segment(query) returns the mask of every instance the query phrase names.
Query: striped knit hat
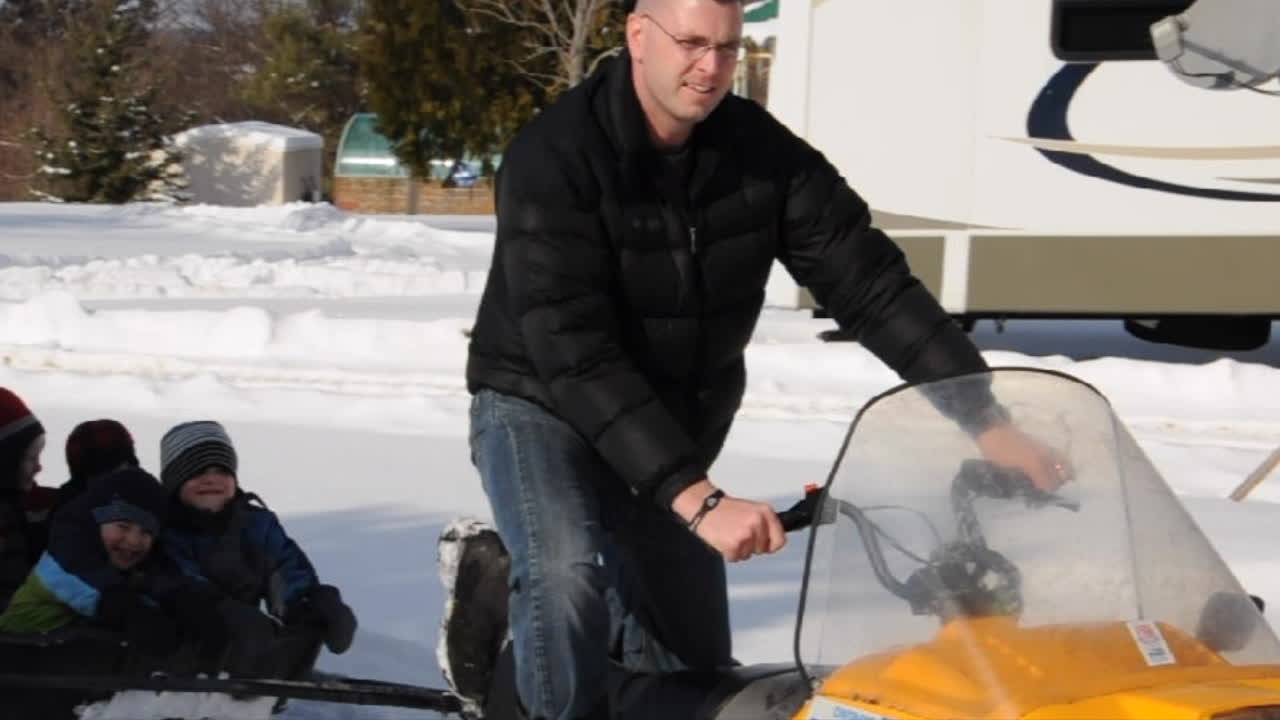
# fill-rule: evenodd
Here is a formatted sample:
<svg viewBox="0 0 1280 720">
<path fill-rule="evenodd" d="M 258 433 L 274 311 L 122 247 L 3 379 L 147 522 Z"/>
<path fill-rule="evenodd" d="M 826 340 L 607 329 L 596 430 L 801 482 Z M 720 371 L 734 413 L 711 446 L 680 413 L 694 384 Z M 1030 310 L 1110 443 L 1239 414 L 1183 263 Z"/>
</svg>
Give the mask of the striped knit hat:
<svg viewBox="0 0 1280 720">
<path fill-rule="evenodd" d="M 15 485 L 19 464 L 34 440 L 45 433 L 44 428 L 23 401 L 14 393 L 6 388 L 0 387 L 0 489 L 12 489 Z"/>
<path fill-rule="evenodd" d="M 230 438 L 221 424 L 213 421 L 195 421 L 180 424 L 170 429 L 163 437 L 160 444 L 161 458 L 161 482 L 170 493 L 177 493 L 184 483 L 211 466 L 220 466 L 229 471 L 234 477 L 237 473 L 237 457 Z"/>
</svg>

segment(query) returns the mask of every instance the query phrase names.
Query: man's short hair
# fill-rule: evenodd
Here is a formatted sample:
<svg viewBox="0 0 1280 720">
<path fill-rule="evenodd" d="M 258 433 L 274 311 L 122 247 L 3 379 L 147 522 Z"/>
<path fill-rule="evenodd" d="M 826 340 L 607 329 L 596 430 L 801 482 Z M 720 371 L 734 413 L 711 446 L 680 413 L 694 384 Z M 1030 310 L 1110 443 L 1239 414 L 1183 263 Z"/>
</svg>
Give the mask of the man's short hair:
<svg viewBox="0 0 1280 720">
<path fill-rule="evenodd" d="M 617 3 L 625 13 L 631 13 L 636 11 L 636 8 L 640 0 L 615 0 Z M 746 0 L 714 0 L 717 2 L 734 2 L 740 4 L 744 4 Z"/>
</svg>

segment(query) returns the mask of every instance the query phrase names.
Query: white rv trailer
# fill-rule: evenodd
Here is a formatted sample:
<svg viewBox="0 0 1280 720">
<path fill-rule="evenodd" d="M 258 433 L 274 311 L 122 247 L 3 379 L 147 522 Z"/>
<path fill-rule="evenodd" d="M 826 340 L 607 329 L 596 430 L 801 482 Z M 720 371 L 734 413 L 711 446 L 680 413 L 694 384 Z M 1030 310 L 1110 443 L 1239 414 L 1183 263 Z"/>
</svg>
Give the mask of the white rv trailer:
<svg viewBox="0 0 1280 720">
<path fill-rule="evenodd" d="M 1181 0 L 788 0 L 783 5 L 769 95 L 770 111 L 827 155 L 874 209 L 877 222 L 903 247 L 914 270 L 956 317 L 1036 316 L 1121 317 L 1213 316 L 1253 319 L 1248 327 L 1264 331 L 1280 313 L 1280 104 L 1273 69 L 1233 75 L 1259 47 L 1271 64 L 1280 48 L 1280 0 Z M 804 302 L 804 290 L 774 281 L 771 302 Z M 1163 30 L 1174 34 L 1158 60 L 1151 27 L 1178 14 Z"/>
</svg>

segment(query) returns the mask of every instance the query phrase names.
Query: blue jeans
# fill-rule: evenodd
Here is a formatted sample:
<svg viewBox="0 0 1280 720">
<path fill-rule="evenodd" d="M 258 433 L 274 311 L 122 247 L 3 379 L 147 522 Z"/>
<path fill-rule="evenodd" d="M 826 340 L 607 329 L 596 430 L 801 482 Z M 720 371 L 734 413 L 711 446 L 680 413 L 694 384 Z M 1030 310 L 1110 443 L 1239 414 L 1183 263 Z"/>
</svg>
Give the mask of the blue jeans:
<svg viewBox="0 0 1280 720">
<path fill-rule="evenodd" d="M 473 462 L 479 470 L 499 534 L 511 555 L 510 624 L 513 637 L 518 694 L 531 719 L 574 720 L 601 712 L 610 660 L 641 672 L 721 668 L 732 662 L 725 569 L 721 556 L 681 525 L 670 512 L 647 499 L 636 498 L 585 439 L 567 423 L 537 404 L 490 390 L 480 390 L 472 400 L 470 438 Z"/>
</svg>

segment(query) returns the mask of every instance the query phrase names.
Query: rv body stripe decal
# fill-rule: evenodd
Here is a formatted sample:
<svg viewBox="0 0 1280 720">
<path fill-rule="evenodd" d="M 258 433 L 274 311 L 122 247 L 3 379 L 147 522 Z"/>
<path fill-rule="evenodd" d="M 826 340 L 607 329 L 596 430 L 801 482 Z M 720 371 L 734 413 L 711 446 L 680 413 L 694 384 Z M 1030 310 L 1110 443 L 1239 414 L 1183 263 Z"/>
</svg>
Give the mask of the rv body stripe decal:
<svg viewBox="0 0 1280 720">
<path fill-rule="evenodd" d="M 1087 154 L 1166 159 L 1209 160 L 1250 160 L 1280 158 L 1280 146 L 1197 147 L 1126 146 L 1122 145 L 1084 143 L 1063 140 L 1005 137 L 1006 141 L 1028 145 L 1043 150 Z"/>
<path fill-rule="evenodd" d="M 1134 187 L 1181 195 L 1223 200 L 1249 202 L 1280 202 L 1280 195 L 1187 186 L 1132 174 L 1102 162 L 1091 155 L 1065 151 L 1036 148 L 1046 159 L 1064 168 L 1084 175 Z M 1030 141 L 1042 140 L 1075 141 L 1069 130 L 1067 118 L 1070 104 L 1076 93 L 1090 73 L 1098 67 L 1098 63 L 1068 63 L 1050 78 L 1031 105 L 1027 120 L 1027 130 Z"/>
</svg>

